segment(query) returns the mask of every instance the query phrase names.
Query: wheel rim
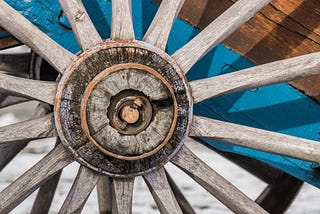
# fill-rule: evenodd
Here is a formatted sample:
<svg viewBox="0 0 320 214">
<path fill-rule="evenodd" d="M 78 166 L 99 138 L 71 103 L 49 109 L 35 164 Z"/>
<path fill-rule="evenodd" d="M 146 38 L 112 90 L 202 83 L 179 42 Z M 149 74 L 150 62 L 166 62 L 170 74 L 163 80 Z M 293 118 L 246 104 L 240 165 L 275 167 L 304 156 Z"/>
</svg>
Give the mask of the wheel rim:
<svg viewBox="0 0 320 214">
<path fill-rule="evenodd" d="M 60 105 L 53 101 L 58 87 L 57 101 L 61 99 L 64 94 L 61 85 L 68 74 L 66 70 L 78 58 L 64 49 L 38 30 L 4 2 L 0 2 L 0 21 L 6 29 L 37 52 L 61 73 L 65 73 L 59 86 L 55 83 L 40 83 L 36 81 L 25 81 L 5 75 L 1 75 L 1 88 L 10 92 L 39 100 L 51 104 L 55 104 L 55 116 L 58 132 L 65 146 L 69 147 L 70 140 L 65 139 L 66 130 L 62 131 Z M 300 77 L 318 74 L 319 70 L 319 54 L 316 53 L 238 72 L 233 75 L 224 75 L 218 78 L 195 81 L 190 83 L 193 98 L 196 103 L 206 99 L 226 93 L 286 81 Z M 224 140 L 247 147 L 294 157 L 319 163 L 319 146 L 311 141 L 287 136 L 199 117 L 193 116 L 190 135 L 197 137 L 206 137 Z M 202 33 L 171 56 L 185 74 L 206 52 L 214 47 L 270 1 L 253 0 L 249 5 L 247 1 L 240 0 L 207 28 Z M 193 177 L 200 184 L 232 210 L 238 212 L 265 213 L 262 209 L 200 160 L 180 140 L 177 148 L 181 147 L 181 151 L 174 150 L 170 160 Z M 46 181 L 73 160 L 63 146 L 59 145 L 33 168 L 0 193 L 6 199 L 2 203 L 4 212 L 9 212 L 34 189 Z M 80 1 L 69 2 L 65 1 L 60 1 L 84 52 L 103 41 L 95 30 Z M 171 1 L 162 3 L 159 12 L 143 40 L 159 48 L 164 49 L 174 19 L 184 1 Z M 157 166 L 143 175 L 156 201 L 161 212 L 173 211 L 179 214 L 181 210 L 173 194 L 161 164 L 157 161 Z M 3 143 L 17 140 L 57 136 L 52 114 L 39 119 L 9 127 L 5 127 L 4 131 L 15 128 L 23 131 L 16 136 L 3 135 Z M 111 40 L 123 39 L 133 41 L 134 37 L 130 6 L 129 1 L 113 1 L 113 19 Z M 134 179 L 113 178 L 113 210 L 120 212 L 129 212 L 131 209 L 132 191 Z M 76 189 L 83 195 L 88 196 L 98 181 L 100 175 L 82 166 L 70 193 Z M 87 197 L 75 201 L 73 194 L 69 194 L 62 207 L 60 212 L 68 212 L 81 211 Z M 29 133 L 25 130 L 33 124 L 41 124 L 47 124 L 43 131 Z M 180 112 L 187 111 L 185 118 L 191 117 L 192 101 L 184 99 L 184 107 Z M 267 73 L 272 72 L 272 76 L 250 79 L 252 72 L 260 72 L 265 69 Z M 21 189 L 21 182 L 31 181 L 20 194 L 15 195 L 16 191 Z M 279 150 L 270 140 L 285 142 L 283 148 Z M 86 105 L 90 97 L 82 101 L 83 114 L 87 116 Z M 232 18 L 238 10 L 250 11 L 238 17 Z M 171 24 L 163 26 L 162 16 L 170 20 Z M 39 85 L 45 89 L 45 93 L 35 92 Z M 53 162 L 54 167 L 45 163 L 56 157 L 60 157 Z M 186 124 L 181 131 L 183 136 L 189 131 Z M 257 132 L 262 136 L 262 141 L 255 139 Z M 104 173 L 110 175 L 116 175 L 105 169 Z M 123 116 L 122 119 L 130 123 L 130 119 Z M 30 176 L 38 171 L 38 177 Z M 221 25 L 226 29 L 217 31 Z M 101 174 L 101 169 L 92 168 Z M 130 177 L 140 174 L 135 171 Z M 190 87 L 183 84 L 187 92 Z M 299 143 L 291 144 L 287 141 L 294 141 Z M 218 84 L 222 81 L 227 87 Z M 191 96 L 186 92 L 186 99 Z M 35 33 L 36 37 L 27 35 Z M 16 27 L 11 23 L 19 23 Z M 119 197 L 125 193 L 127 197 Z M 173 84 L 173 88 L 180 84 Z M 177 109 L 181 103 L 177 102 Z M 132 119 L 134 123 L 139 119 Z M 132 65 L 128 68 L 137 68 Z M 294 67 L 288 68 L 287 64 Z M 91 136 L 89 131 L 86 136 Z M 80 188 L 83 183 L 87 184 Z M 22 90 L 23 85 L 27 86 Z"/>
</svg>

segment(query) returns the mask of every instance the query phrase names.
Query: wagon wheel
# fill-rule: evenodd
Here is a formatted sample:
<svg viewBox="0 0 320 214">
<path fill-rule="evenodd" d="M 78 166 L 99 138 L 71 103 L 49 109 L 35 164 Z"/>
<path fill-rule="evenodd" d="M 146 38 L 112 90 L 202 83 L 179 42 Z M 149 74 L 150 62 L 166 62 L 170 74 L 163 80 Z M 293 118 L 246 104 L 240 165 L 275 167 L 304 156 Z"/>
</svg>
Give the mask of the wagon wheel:
<svg viewBox="0 0 320 214">
<path fill-rule="evenodd" d="M 29 80 L 1 74 L 0 88 L 11 95 L 35 99 L 54 106 L 54 112 L 47 114 L 40 105 L 42 111 L 31 120 L 1 128 L 1 145 L 10 147 L 12 143 L 55 136 L 59 136 L 62 140 L 51 152 L 1 192 L 0 208 L 3 213 L 8 213 L 36 189 L 54 176 L 62 169 L 75 160 L 81 165 L 73 185 L 59 212 L 64 213 L 80 212 L 93 188 L 98 185 L 101 213 L 108 211 L 107 196 L 112 196 L 112 213 L 130 213 L 134 180 L 136 176 L 143 176 L 161 212 L 166 213 L 181 213 L 191 207 L 179 196 L 172 180 L 166 173 L 163 166 L 169 161 L 183 170 L 215 197 L 236 213 L 267 213 L 263 209 L 193 154 L 184 143 L 186 136 L 211 138 L 225 141 L 246 147 L 314 162 L 320 163 L 319 144 L 313 141 L 262 130 L 192 115 L 192 104 L 223 94 L 287 81 L 320 73 L 320 54 L 316 53 L 271 63 L 220 76 L 188 82 L 184 74 L 203 56 L 271 1 L 265 0 L 240 0 L 236 3 L 187 44 L 170 56 L 164 51 L 173 22 L 184 1 L 163 1 L 152 23 L 142 41 L 134 40 L 130 1 L 120 0 L 112 1 L 112 26 L 111 39 L 103 42 L 95 29 L 80 0 L 68 1 L 59 0 L 61 5 L 70 22 L 82 50 L 79 55 L 74 55 L 63 48 L 38 29 L 5 2 L 0 0 L 0 20 L 1 26 L 48 61 L 62 76 L 55 82 Z M 35 206 L 41 204 L 37 200 Z"/>
</svg>

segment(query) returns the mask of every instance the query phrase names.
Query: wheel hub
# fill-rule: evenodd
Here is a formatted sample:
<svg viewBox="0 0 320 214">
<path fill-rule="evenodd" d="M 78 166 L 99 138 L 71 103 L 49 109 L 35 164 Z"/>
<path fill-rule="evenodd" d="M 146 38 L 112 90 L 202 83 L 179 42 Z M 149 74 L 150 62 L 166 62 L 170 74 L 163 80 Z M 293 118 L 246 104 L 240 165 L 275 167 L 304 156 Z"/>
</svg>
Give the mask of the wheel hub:
<svg viewBox="0 0 320 214">
<path fill-rule="evenodd" d="M 91 50 L 80 55 L 78 59 L 62 77 L 59 84 L 55 108 L 55 116 L 59 134 L 64 144 L 75 157 L 77 161 L 101 173 L 117 176 L 133 176 L 147 172 L 164 164 L 176 153 L 183 143 L 183 138 L 187 134 L 192 105 L 185 78 L 173 60 L 164 52 L 142 42 L 135 41 L 125 42 L 106 41 Z"/>
</svg>

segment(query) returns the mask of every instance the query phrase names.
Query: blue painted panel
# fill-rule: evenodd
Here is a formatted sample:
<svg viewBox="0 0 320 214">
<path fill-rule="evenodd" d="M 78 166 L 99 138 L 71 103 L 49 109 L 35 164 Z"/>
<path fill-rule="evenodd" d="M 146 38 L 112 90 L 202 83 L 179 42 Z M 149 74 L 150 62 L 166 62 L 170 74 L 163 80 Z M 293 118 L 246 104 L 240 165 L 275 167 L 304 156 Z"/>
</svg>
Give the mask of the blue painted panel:
<svg viewBox="0 0 320 214">
<path fill-rule="evenodd" d="M 314 140 L 319 140 L 320 119 L 320 106 L 286 84 L 280 84 L 251 90 L 239 93 L 235 93 L 208 100 L 194 106 L 194 113 L 209 117 L 279 132 Z M 15 8 L 47 34 L 60 44 L 69 50 L 75 53 L 79 51 L 79 47 L 67 21 L 62 12 L 57 0 L 5 0 Z M 313 168 L 315 166 L 308 162 L 240 147 L 225 143 L 209 140 L 205 140 L 208 144 L 222 150 L 236 153 L 248 156 L 265 162 L 320 188 L 320 175 Z M 189 80 L 204 78 L 230 72 L 253 66 L 253 64 L 244 58 L 220 44 L 218 47 L 210 52 L 191 69 L 187 76 Z M 111 5 L 110 0 L 83 0 L 91 17 L 101 36 L 106 39 L 110 36 L 111 16 Z M 146 31 L 158 7 L 150 0 L 133 0 L 133 16 L 136 38 L 141 39 Z M 200 32 L 182 20 L 177 20 L 174 26 L 168 42 L 167 51 L 170 54 L 181 47 L 188 41 Z"/>
</svg>

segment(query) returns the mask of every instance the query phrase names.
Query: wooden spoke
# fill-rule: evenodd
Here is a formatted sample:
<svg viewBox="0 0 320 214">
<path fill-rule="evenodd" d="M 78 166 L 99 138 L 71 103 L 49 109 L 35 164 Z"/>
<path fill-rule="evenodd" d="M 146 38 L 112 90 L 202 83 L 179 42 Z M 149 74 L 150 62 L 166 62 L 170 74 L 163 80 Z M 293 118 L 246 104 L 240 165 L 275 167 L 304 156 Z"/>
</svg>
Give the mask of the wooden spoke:
<svg viewBox="0 0 320 214">
<path fill-rule="evenodd" d="M 57 133 L 55 127 L 54 121 L 54 117 L 53 113 L 47 115 L 40 118 L 34 119 L 27 121 L 15 124 L 2 127 L 0 127 L 0 145 L 16 141 L 27 140 L 39 139 L 44 138 L 57 136 Z"/>
<path fill-rule="evenodd" d="M 28 97 L 51 104 L 54 104 L 54 101 L 57 87 L 57 83 L 53 82 L 42 81 L 26 79 L 3 74 L 0 73 L 0 89 L 6 90 L 13 93 L 13 95 L 20 95 Z"/>
<path fill-rule="evenodd" d="M 25 102 L 30 101 L 30 99 L 24 97 L 20 97 L 3 94 L 0 94 L 0 109 L 6 107 L 17 104 Z"/>
<path fill-rule="evenodd" d="M 9 213 L 13 209 L 42 184 L 51 177 L 63 168 L 73 162 L 72 158 L 67 152 L 61 144 L 56 147 L 47 155 L 30 169 L 3 190 L 0 194 L 1 201 L 0 202 L 0 209 L 2 213 Z"/>
<path fill-rule="evenodd" d="M 239 0 L 215 20 L 193 39 L 172 55 L 172 56 L 177 62 L 185 73 L 188 72 L 193 65 L 208 52 L 221 42 L 238 28 L 252 17 L 260 10 L 272 0 Z"/>
<path fill-rule="evenodd" d="M 132 17 L 132 15 L 131 0 L 112 0 L 112 19 L 111 38 L 114 39 L 124 39 L 133 40 L 135 39 L 134 32 Z"/>
<path fill-rule="evenodd" d="M 48 213 L 54 196 L 61 176 L 62 170 L 60 170 L 53 176 L 49 179 L 40 187 L 30 213 L 33 214 L 37 214 Z M 57 136 L 56 142 L 56 146 L 60 144 L 61 142 L 60 138 L 58 137 Z"/>
<path fill-rule="evenodd" d="M 41 186 L 38 193 L 33 205 L 32 209 L 30 213 L 33 214 L 39 214 L 48 213 L 54 196 L 58 183 L 60 179 L 61 173 L 63 171 L 60 171 L 56 174 Z"/>
<path fill-rule="evenodd" d="M 59 2 L 71 25 L 77 39 L 82 49 L 83 50 L 84 50 L 88 49 L 101 42 L 102 42 L 102 40 L 99 34 L 96 29 L 87 13 L 85 8 L 82 2 L 82 0 L 59 0 Z"/>
<path fill-rule="evenodd" d="M 173 1 L 167 0 L 163 0 L 150 26 L 143 39 L 145 41 L 164 50 L 165 50 L 167 42 L 171 29 L 178 14 L 184 2 L 184 0 L 177 0 Z"/>
<path fill-rule="evenodd" d="M 60 214 L 75 213 L 81 213 L 82 210 L 90 194 L 98 181 L 99 177 L 100 176 L 91 170 L 83 166 L 82 165 L 79 169 L 77 176 L 70 191 L 59 212 Z"/>
<path fill-rule="evenodd" d="M 224 94 L 268 85 L 292 80 L 304 77 L 320 74 L 320 52 L 319 52 L 288 59 L 282 60 L 258 66 L 235 72 L 214 77 L 190 82 L 195 103 L 197 103 L 209 98 Z"/>
<path fill-rule="evenodd" d="M 181 210 L 177 201 L 172 191 L 167 179 L 164 168 L 159 168 L 161 169 L 152 172 L 143 176 L 158 207 L 161 213 L 182 213 L 182 210 Z"/>
<path fill-rule="evenodd" d="M 192 124 L 190 136 L 205 137 L 226 141 L 238 145 L 258 150 L 279 154 L 288 156 L 313 162 L 320 163 L 320 144 L 315 141 L 300 138 L 277 133 L 249 127 L 225 122 L 215 120 L 198 116 L 194 116 Z"/>
<path fill-rule="evenodd" d="M 21 76 L 25 76 L 25 77 L 29 75 L 29 66 L 31 58 L 31 53 L 18 53 L 14 54 L 0 54 L 0 71 L 2 71 L 10 73 Z"/>
<path fill-rule="evenodd" d="M 112 181 L 112 197 L 112 213 L 117 214 L 124 214 L 128 213 L 128 214 L 132 212 L 132 201 L 134 182 L 134 178 L 127 179 L 113 178 Z"/>
<path fill-rule="evenodd" d="M 193 137 L 188 139 L 189 141 L 193 141 L 196 143 L 200 143 L 219 154 L 220 155 L 236 164 L 258 178 L 266 183 L 270 184 L 276 182 L 283 173 L 284 172 L 280 170 L 256 159 L 247 157 L 239 154 L 229 152 L 225 152 L 217 149 L 209 145 L 201 139 Z"/>
<path fill-rule="evenodd" d="M 98 198 L 99 208 L 100 214 L 107 214 L 111 213 L 112 209 L 112 205 L 111 182 L 111 178 L 110 178 L 106 176 L 101 176 L 97 184 L 97 188 Z"/>
<path fill-rule="evenodd" d="M 269 213 L 285 213 L 286 210 L 291 204 L 299 192 L 299 191 L 303 185 L 303 181 L 288 174 L 284 173 L 283 174 L 275 183 L 274 183 L 267 186 L 260 196 L 256 199 L 256 203 L 257 203 L 265 209 Z"/>
<path fill-rule="evenodd" d="M 41 56 L 53 66 L 57 70 L 61 73 L 66 69 L 75 58 L 75 56 L 71 53 L 62 47 L 41 31 L 24 17 L 5 2 L 6 1 L 0 0 L 0 20 L 1 26 Z"/>
<path fill-rule="evenodd" d="M 174 194 L 180 207 L 182 211 L 182 213 L 187 214 L 194 214 L 196 213 L 181 191 L 174 181 L 171 177 L 169 173 L 166 170 L 166 176 L 168 180 L 168 182 L 170 186 L 171 187 Z"/>
<path fill-rule="evenodd" d="M 211 194 L 215 197 L 235 213 L 251 213 L 255 214 L 262 213 L 267 213 L 258 205 L 250 199 L 239 190 L 220 175 L 198 158 L 184 145 L 178 153 L 171 160 L 171 162 L 178 166 L 197 182 L 207 190 Z"/>
<path fill-rule="evenodd" d="M 19 152 L 30 142 L 27 140 L 22 140 L 24 141 L 13 142 L 9 144 L 4 144 L 0 145 L 0 172 Z M 35 119 L 39 117 L 42 117 L 49 113 L 50 109 L 51 110 L 49 105 L 42 103 L 40 104 L 39 104 L 32 116 L 33 117 L 30 118 Z"/>
</svg>

